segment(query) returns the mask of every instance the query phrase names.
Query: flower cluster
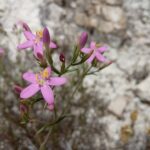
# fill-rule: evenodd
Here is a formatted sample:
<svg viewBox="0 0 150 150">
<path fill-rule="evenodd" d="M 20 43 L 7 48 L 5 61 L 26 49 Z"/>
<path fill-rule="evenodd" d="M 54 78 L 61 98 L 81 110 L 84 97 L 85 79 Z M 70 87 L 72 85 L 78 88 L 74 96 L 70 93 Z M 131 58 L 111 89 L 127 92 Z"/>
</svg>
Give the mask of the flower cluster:
<svg viewBox="0 0 150 150">
<path fill-rule="evenodd" d="M 71 100 L 73 100 L 77 91 L 79 91 L 84 79 L 88 75 L 92 75 L 106 67 L 112 63 L 102 54 L 107 50 L 106 46 L 102 44 L 98 44 L 92 40 L 90 43 L 90 47 L 86 46 L 88 39 L 88 35 L 86 32 L 82 32 L 76 43 L 74 44 L 73 51 L 71 54 L 71 58 L 66 57 L 65 53 L 63 51 L 51 50 L 58 48 L 57 44 L 53 41 L 50 35 L 49 31 L 47 27 L 34 33 L 26 23 L 19 21 L 14 27 L 15 33 L 20 33 L 20 28 L 18 28 L 18 24 L 20 26 L 25 38 L 25 41 L 17 46 L 17 50 L 20 52 L 23 50 L 30 49 L 32 50 L 34 58 L 40 68 L 38 72 L 30 71 L 25 71 L 22 75 L 22 79 L 26 81 L 27 86 L 21 85 L 15 85 L 14 88 L 15 91 L 20 100 L 19 103 L 20 103 L 19 108 L 21 116 L 21 123 L 25 124 L 30 123 L 37 123 L 37 125 L 34 125 L 34 131 L 30 133 L 36 134 L 33 137 L 37 144 L 40 150 L 46 149 L 46 144 L 49 139 L 50 134 L 54 128 L 53 127 L 67 117 L 73 116 L 69 114 L 70 109 L 69 105 Z M 39 120 L 37 115 L 34 115 L 37 113 L 30 113 L 37 102 L 44 102 L 45 104 L 43 108 L 49 108 L 47 109 L 54 112 L 44 119 Z M 66 84 L 68 83 L 66 87 L 59 90 L 60 94 L 58 95 L 55 90 L 57 86 L 62 86 Z M 53 53 L 57 53 L 59 57 L 58 56 L 58 61 L 54 60 Z M 56 100 L 59 98 L 65 102 L 60 105 L 56 105 L 59 101 Z M 0 56 L 3 56 L 4 50 L 0 47 Z M 44 134 L 48 131 L 47 135 L 46 135 L 44 139 Z M 68 78 L 64 77 L 68 73 Z M 57 108 L 61 105 L 61 109 Z M 133 119 L 135 118 L 133 115 Z M 38 130 L 35 128 L 39 128 Z M 43 131 L 47 131 L 45 133 Z M 43 132 L 43 136 L 41 133 Z"/>
<path fill-rule="evenodd" d="M 67 80 L 64 76 L 63 78 L 62 75 L 70 71 L 70 68 L 80 65 L 86 62 L 89 62 L 86 64 L 91 64 L 91 66 L 96 63 L 99 62 L 107 62 L 107 60 L 103 55 L 103 54 L 107 49 L 107 47 L 100 44 L 96 44 L 96 43 L 92 41 L 89 48 L 86 48 L 85 46 L 87 42 L 88 38 L 88 34 L 85 32 L 82 33 L 77 42 L 74 49 L 73 56 L 70 63 L 66 66 L 66 60 L 65 56 L 63 52 L 61 53 L 59 58 L 61 63 L 60 70 L 55 67 L 52 56 L 51 49 L 55 49 L 58 47 L 55 42 L 54 43 L 51 39 L 50 33 L 46 27 L 42 30 L 36 32 L 36 34 L 33 33 L 30 28 L 27 24 L 23 22 L 19 22 L 19 24 L 21 24 L 26 41 L 25 42 L 18 45 L 17 48 L 19 50 L 23 50 L 29 48 L 31 48 L 35 57 L 38 61 L 43 69 L 39 73 L 27 72 L 23 74 L 23 79 L 27 81 L 30 84 L 25 88 L 21 89 L 17 87 L 16 86 L 16 91 L 20 90 L 19 91 L 21 100 L 22 99 L 28 99 L 33 96 L 38 92 L 40 91 L 42 95 L 43 98 L 48 105 L 49 108 L 52 109 L 54 108 L 54 97 L 53 90 L 55 86 L 59 86 L 64 84 L 68 81 Z M 57 76 L 53 77 L 52 75 L 54 72 Z M 85 76 L 89 72 L 86 72 L 86 74 L 84 72 Z"/>
<path fill-rule="evenodd" d="M 24 32 L 23 32 L 26 39 L 27 40 L 23 43 L 19 45 L 18 44 L 18 48 L 17 46 L 18 50 L 24 50 L 22 49 L 32 48 L 35 56 L 36 58 L 40 58 L 37 56 L 43 56 L 43 51 L 44 53 L 43 47 L 43 43 L 47 43 L 48 42 L 49 46 L 48 44 L 49 48 L 57 48 L 57 45 L 52 41 L 50 39 L 50 35 L 48 35 L 49 37 L 44 37 L 47 36 L 47 35 L 43 36 L 46 30 L 47 33 L 48 31 L 46 27 L 43 32 L 43 30 L 41 30 L 36 32 L 36 34 L 34 34 L 32 33 L 30 28 L 24 23 Z M 48 39 L 49 41 L 46 40 Z"/>
</svg>

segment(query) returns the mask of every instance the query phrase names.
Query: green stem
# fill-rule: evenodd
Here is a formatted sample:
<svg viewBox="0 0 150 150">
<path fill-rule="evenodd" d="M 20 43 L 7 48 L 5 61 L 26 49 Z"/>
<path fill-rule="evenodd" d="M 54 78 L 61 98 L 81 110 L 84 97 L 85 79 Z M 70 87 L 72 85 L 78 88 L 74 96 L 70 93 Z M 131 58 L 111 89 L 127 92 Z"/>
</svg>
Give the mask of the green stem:
<svg viewBox="0 0 150 150">
<path fill-rule="evenodd" d="M 76 86 L 73 92 L 72 93 L 71 97 L 68 99 L 73 99 L 74 96 L 78 89 L 82 83 L 84 78 L 88 73 L 92 67 L 91 65 L 82 75 L 80 79 L 77 83 L 78 83 L 80 84 L 76 84 Z M 66 107 L 62 113 L 63 114 L 64 114 L 68 111 L 69 103 L 69 101 L 66 106 Z"/>
<path fill-rule="evenodd" d="M 52 127 L 50 127 L 49 131 L 46 136 L 43 142 L 40 146 L 40 149 L 38 150 L 46 150 L 46 144 L 52 131 Z"/>
</svg>

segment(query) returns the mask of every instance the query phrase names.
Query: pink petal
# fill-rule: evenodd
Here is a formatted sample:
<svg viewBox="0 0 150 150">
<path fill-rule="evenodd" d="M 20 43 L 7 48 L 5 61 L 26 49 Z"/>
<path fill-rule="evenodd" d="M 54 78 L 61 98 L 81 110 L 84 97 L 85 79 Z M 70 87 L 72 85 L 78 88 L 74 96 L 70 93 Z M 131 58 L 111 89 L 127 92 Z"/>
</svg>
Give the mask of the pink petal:
<svg viewBox="0 0 150 150">
<path fill-rule="evenodd" d="M 96 43 L 92 41 L 90 44 L 90 48 L 93 49 L 97 48 L 96 47 Z"/>
<path fill-rule="evenodd" d="M 107 46 L 103 46 L 97 49 L 97 50 L 102 53 L 103 52 L 107 51 L 108 47 Z"/>
<path fill-rule="evenodd" d="M 49 47 L 53 49 L 58 47 L 57 46 L 54 42 L 53 42 L 51 40 Z"/>
<path fill-rule="evenodd" d="M 31 33 L 33 32 L 25 31 L 24 30 L 24 34 L 27 40 L 34 40 L 35 39 L 35 35 L 33 34 Z"/>
<path fill-rule="evenodd" d="M 33 96 L 33 94 L 34 96 L 36 92 L 37 93 L 40 89 L 39 85 L 37 84 L 32 84 L 30 85 L 21 91 L 20 96 L 21 98 L 26 99 Z"/>
<path fill-rule="evenodd" d="M 30 72 L 27 72 L 23 74 L 23 79 L 31 83 L 36 83 L 36 78 L 34 73 Z"/>
<path fill-rule="evenodd" d="M 37 53 L 40 53 L 43 57 L 43 44 L 44 43 L 40 42 L 36 44 L 34 44 L 34 54 L 37 58 Z"/>
<path fill-rule="evenodd" d="M 41 92 L 46 102 L 50 105 L 54 104 L 54 97 L 52 89 L 47 85 L 45 85 L 41 87 Z"/>
<path fill-rule="evenodd" d="M 51 77 L 49 81 L 49 85 L 56 86 L 62 85 L 66 83 L 67 81 L 67 79 L 63 77 Z"/>
<path fill-rule="evenodd" d="M 33 42 L 31 41 L 27 41 L 23 43 L 17 46 L 19 47 L 17 47 L 20 51 L 22 49 L 31 48 L 33 46 Z"/>
<path fill-rule="evenodd" d="M 43 31 L 43 42 L 44 44 L 49 45 L 50 43 L 50 35 L 49 31 L 47 27 L 45 27 Z"/>
<path fill-rule="evenodd" d="M 93 61 L 95 57 L 95 53 L 93 53 L 87 60 L 88 63 L 92 63 L 92 61 Z"/>
<path fill-rule="evenodd" d="M 100 62 L 104 62 L 108 60 L 101 54 L 97 52 L 96 53 L 96 57 Z"/>
<path fill-rule="evenodd" d="M 31 30 L 29 26 L 24 22 L 20 20 L 20 21 L 17 22 L 16 25 L 21 25 L 24 30 L 24 31 L 28 31 L 31 32 Z"/>
<path fill-rule="evenodd" d="M 82 48 L 81 50 L 82 52 L 87 54 L 91 52 L 93 50 L 90 48 Z"/>
<path fill-rule="evenodd" d="M 31 30 L 29 26 L 24 22 L 22 22 L 22 26 L 25 31 L 27 31 L 31 32 Z"/>
</svg>

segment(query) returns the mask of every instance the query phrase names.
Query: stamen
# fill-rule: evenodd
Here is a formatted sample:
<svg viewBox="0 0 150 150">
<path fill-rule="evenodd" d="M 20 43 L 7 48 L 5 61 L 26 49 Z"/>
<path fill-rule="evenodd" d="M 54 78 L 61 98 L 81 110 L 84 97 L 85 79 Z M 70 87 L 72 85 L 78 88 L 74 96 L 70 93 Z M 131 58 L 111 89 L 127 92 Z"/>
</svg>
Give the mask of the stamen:
<svg viewBox="0 0 150 150">
<path fill-rule="evenodd" d="M 48 69 L 45 69 L 42 73 L 42 77 L 44 78 L 48 78 L 49 76 L 49 74 Z"/>
<path fill-rule="evenodd" d="M 43 30 L 38 30 L 40 31 L 36 31 L 36 33 L 37 37 L 42 38 L 43 36 Z"/>
<path fill-rule="evenodd" d="M 43 73 L 41 72 L 40 74 L 36 74 L 35 78 L 36 76 L 36 82 L 41 85 L 43 85 L 45 81 L 42 77 L 41 75 L 41 77 L 39 76 Z"/>
<path fill-rule="evenodd" d="M 103 46 L 99 43 L 97 44 L 96 45 L 97 48 Z"/>
</svg>

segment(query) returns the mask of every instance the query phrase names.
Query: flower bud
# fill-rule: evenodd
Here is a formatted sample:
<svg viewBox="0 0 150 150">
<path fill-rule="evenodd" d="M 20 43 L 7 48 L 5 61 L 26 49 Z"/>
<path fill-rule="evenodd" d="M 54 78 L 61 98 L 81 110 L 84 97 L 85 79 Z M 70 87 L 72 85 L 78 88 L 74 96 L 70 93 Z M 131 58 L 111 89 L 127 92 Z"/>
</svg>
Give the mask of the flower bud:
<svg viewBox="0 0 150 150">
<path fill-rule="evenodd" d="M 45 27 L 43 31 L 43 42 L 45 45 L 49 45 L 50 43 L 50 35 L 48 29 Z"/>
<path fill-rule="evenodd" d="M 39 60 L 43 60 L 43 55 L 41 53 L 37 53 L 37 59 Z"/>
<path fill-rule="evenodd" d="M 46 61 L 41 53 L 37 53 L 36 58 L 41 67 L 43 68 L 47 67 L 47 65 Z"/>
<path fill-rule="evenodd" d="M 59 57 L 59 58 L 61 62 L 65 62 L 65 57 L 63 53 L 61 53 Z"/>
<path fill-rule="evenodd" d="M 20 94 L 23 88 L 17 85 L 14 85 L 14 91 L 18 94 Z"/>
<path fill-rule="evenodd" d="M 82 32 L 82 33 L 79 39 L 79 47 L 82 48 L 84 47 L 88 39 L 88 35 L 87 32 Z"/>
</svg>

